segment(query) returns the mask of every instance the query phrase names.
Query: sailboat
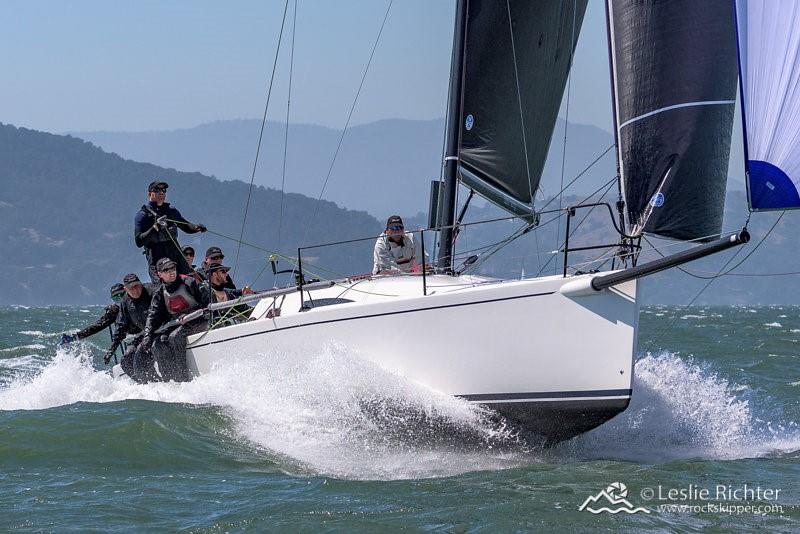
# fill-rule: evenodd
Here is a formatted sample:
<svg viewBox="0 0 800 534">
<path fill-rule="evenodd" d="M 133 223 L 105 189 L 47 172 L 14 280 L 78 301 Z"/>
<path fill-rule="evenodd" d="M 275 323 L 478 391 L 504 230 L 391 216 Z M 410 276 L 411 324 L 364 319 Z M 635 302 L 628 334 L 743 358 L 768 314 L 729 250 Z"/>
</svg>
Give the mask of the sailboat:
<svg viewBox="0 0 800 534">
<path fill-rule="evenodd" d="M 615 250 L 615 262 L 611 271 L 585 273 L 568 269 L 568 253 L 588 247 L 569 247 L 570 219 L 593 204 L 573 205 L 559 211 L 566 219 L 563 273 L 520 280 L 500 280 L 471 273 L 481 258 L 473 256 L 458 265 L 455 246 L 465 208 L 457 215 L 457 191 L 460 186 L 498 205 L 534 232 L 541 219 L 534 202 L 588 0 L 491 1 L 458 0 L 456 7 L 442 179 L 432 186 L 430 227 L 419 233 L 420 241 L 436 236 L 436 264 L 405 276 L 365 276 L 319 281 L 307 281 L 308 248 L 297 250 L 296 284 L 208 307 L 203 314 L 248 300 L 256 304 L 249 320 L 190 336 L 186 360 L 195 375 L 210 373 L 216 364 L 247 354 L 314 352 L 335 341 L 380 367 L 426 387 L 476 403 L 552 443 L 589 431 L 625 410 L 632 396 L 641 278 L 748 242 L 747 230 L 720 235 L 739 68 L 741 62 L 751 204 L 756 209 L 784 209 L 780 201 L 800 177 L 798 129 L 785 136 L 787 126 L 799 124 L 798 9 L 793 2 L 738 2 L 738 18 L 730 0 L 643 2 L 639 0 L 608 0 L 606 7 L 618 167 L 619 202 L 605 207 L 620 239 L 592 247 Z M 698 244 L 681 252 L 645 263 L 637 262 L 644 233 Z M 788 57 L 796 68 L 780 83 L 762 74 L 765 64 L 778 67 Z M 785 49 L 787 56 L 772 57 L 761 44 L 767 35 Z M 777 96 L 792 104 L 772 115 Z M 769 24 L 781 22 L 785 34 L 772 34 Z M 754 12 L 769 18 L 755 23 Z"/>
</svg>

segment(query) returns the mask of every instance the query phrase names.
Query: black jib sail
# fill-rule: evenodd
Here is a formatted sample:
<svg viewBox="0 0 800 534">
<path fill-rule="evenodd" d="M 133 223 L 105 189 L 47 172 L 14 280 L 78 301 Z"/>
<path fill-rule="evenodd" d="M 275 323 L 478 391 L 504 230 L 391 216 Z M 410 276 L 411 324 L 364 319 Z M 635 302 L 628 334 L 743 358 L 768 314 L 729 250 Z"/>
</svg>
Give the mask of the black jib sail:
<svg viewBox="0 0 800 534">
<path fill-rule="evenodd" d="M 613 82 L 620 168 L 630 230 L 635 236 L 645 232 L 682 240 L 710 238 L 721 231 L 737 82 L 736 43 L 733 8 L 731 0 L 608 0 Z"/>
<path fill-rule="evenodd" d="M 461 180 L 486 198 L 519 215 L 532 213 L 533 196 L 537 190 L 571 64 L 571 60 L 588 0 L 469 0 L 467 8 L 459 157 Z"/>
</svg>

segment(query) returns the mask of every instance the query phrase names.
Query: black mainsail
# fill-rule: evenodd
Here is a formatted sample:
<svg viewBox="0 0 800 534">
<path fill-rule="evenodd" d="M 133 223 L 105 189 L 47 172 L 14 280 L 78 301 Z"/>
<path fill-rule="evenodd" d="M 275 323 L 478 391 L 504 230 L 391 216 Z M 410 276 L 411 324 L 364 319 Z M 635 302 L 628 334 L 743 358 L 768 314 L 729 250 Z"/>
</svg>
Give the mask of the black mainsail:
<svg viewBox="0 0 800 534">
<path fill-rule="evenodd" d="M 731 0 L 607 0 L 620 169 L 630 232 L 636 236 L 644 232 L 681 240 L 710 239 L 721 231 L 737 82 L 736 39 L 733 8 Z"/>
<path fill-rule="evenodd" d="M 467 5 L 460 121 L 459 163 L 461 180 L 483 196 L 518 215 L 532 215 L 534 195 L 538 187 L 586 7 L 588 0 L 468 0 Z"/>
</svg>

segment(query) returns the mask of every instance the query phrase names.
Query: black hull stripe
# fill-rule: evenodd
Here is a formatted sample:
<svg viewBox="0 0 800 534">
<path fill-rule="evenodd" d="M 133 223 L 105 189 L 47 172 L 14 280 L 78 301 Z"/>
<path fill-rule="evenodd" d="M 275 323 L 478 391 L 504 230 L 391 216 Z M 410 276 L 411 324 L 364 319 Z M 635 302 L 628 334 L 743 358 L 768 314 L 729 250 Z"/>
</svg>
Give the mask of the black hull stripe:
<svg viewBox="0 0 800 534">
<path fill-rule="evenodd" d="M 419 308 L 409 310 L 405 310 L 341 318 L 290 326 L 252 333 L 196 345 L 191 345 L 187 348 L 194 349 L 215 344 L 254 336 L 270 334 L 279 331 L 324 324 L 369 318 L 396 315 L 417 312 L 483 304 L 496 302 L 551 295 L 556 291 L 539 293 L 479 301 Z"/>
<path fill-rule="evenodd" d="M 599 397 L 622 396 L 630 396 L 632 393 L 632 389 L 616 389 L 612 390 L 598 390 L 576 391 L 542 392 L 516 393 L 476 394 L 456 395 L 459 397 L 471 401 L 488 401 L 517 400 L 550 398 L 562 398 L 566 399 L 573 398 Z"/>
</svg>

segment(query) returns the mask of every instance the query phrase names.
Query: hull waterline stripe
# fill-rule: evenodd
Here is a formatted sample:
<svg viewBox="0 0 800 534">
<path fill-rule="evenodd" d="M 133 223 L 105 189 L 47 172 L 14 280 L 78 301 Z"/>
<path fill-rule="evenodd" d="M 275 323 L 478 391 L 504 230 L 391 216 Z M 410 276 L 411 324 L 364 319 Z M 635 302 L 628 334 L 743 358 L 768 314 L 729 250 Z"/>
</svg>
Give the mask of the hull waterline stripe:
<svg viewBox="0 0 800 534">
<path fill-rule="evenodd" d="M 425 311 L 474 305 L 527 298 L 543 296 L 555 294 L 556 290 L 547 292 L 492 299 L 480 301 L 460 303 L 397 311 L 333 319 L 272 329 L 209 342 L 197 345 L 190 345 L 188 349 L 194 349 L 211 345 L 244 338 L 261 335 L 265 335 L 279 331 L 318 325 L 369 318 L 396 315 Z"/>
<path fill-rule="evenodd" d="M 631 398 L 630 396 L 610 396 L 606 397 L 577 397 L 557 398 L 527 399 L 497 400 L 467 401 L 471 403 L 490 405 L 495 404 L 519 404 L 534 403 L 557 402 L 588 401 L 623 400 L 627 400 Z"/>
<path fill-rule="evenodd" d="M 554 400 L 561 399 L 576 400 L 586 398 L 611 397 L 629 397 L 632 393 L 632 389 L 616 389 L 612 390 L 565 391 L 557 392 L 536 392 L 514 393 L 478 394 L 455 395 L 468 401 L 482 402 L 524 401 L 545 400 Z"/>
<path fill-rule="evenodd" d="M 662 112 L 681 108 L 698 106 L 715 105 L 735 104 L 735 100 L 722 100 L 718 101 L 702 101 L 679 104 L 663 107 L 630 119 L 619 126 L 619 130 L 626 126 L 645 118 L 658 114 Z"/>
</svg>

